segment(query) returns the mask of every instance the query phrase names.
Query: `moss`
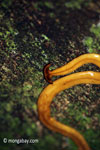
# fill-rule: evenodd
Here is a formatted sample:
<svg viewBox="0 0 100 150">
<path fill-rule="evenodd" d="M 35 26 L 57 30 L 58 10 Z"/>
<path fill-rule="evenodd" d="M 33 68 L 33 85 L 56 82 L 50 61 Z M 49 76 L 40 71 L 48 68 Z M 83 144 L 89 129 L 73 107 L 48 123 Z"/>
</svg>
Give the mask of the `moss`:
<svg viewBox="0 0 100 150">
<path fill-rule="evenodd" d="M 86 5 L 87 6 L 90 2 L 91 0 L 86 1 L 82 0 L 76 0 L 78 1 L 70 0 L 70 2 L 66 2 L 65 5 L 67 8 L 76 9 L 81 9 L 82 5 Z"/>
<path fill-rule="evenodd" d="M 6 9 L 8 9 L 9 5 L 10 7 L 11 5 L 13 1 L 14 0 L 4 0 L 1 2 L 1 6 Z"/>
<path fill-rule="evenodd" d="M 91 32 L 93 36 L 86 37 L 84 41 L 83 40 L 84 44 L 85 45 L 86 45 L 88 49 L 89 53 L 99 53 L 100 49 L 100 25 L 99 24 L 95 25 L 93 24 L 90 29 L 90 33 Z"/>
</svg>

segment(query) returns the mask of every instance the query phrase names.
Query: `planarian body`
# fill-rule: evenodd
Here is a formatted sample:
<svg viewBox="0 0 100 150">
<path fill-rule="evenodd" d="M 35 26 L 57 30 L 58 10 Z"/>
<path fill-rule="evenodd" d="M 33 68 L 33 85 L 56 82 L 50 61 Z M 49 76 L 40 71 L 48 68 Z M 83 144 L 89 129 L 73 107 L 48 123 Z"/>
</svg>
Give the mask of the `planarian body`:
<svg viewBox="0 0 100 150">
<path fill-rule="evenodd" d="M 41 121 L 45 126 L 53 131 L 60 133 L 65 136 L 67 136 L 73 140 L 76 144 L 77 145 L 79 150 L 90 150 L 90 148 L 87 143 L 83 136 L 77 131 L 69 126 L 63 124 L 59 122 L 50 116 L 50 105 L 54 97 L 61 91 L 69 88 L 76 85 L 81 84 L 100 84 L 100 74 L 99 72 L 87 71 L 71 74 L 67 76 L 61 78 L 53 82 L 51 79 L 53 76 L 64 75 L 69 73 L 75 70 L 81 66 L 87 63 L 92 63 L 100 67 L 100 55 L 98 54 L 85 54 L 76 58 L 67 64 L 63 66 L 52 71 L 49 70 L 49 68 L 50 64 L 49 64 L 44 68 L 44 72 L 45 78 L 49 83 L 53 83 L 51 84 L 49 84 L 41 93 L 38 100 L 38 108 L 39 118 Z"/>
</svg>

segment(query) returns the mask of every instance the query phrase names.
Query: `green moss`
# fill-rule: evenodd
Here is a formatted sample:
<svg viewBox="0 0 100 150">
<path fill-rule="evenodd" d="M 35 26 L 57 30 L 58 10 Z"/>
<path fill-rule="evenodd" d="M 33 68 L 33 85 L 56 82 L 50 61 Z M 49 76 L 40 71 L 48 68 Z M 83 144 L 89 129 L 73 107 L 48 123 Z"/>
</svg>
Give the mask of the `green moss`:
<svg viewBox="0 0 100 150">
<path fill-rule="evenodd" d="M 4 0 L 1 2 L 1 6 L 7 9 L 10 5 L 11 7 L 11 5 L 13 1 L 14 0 Z"/>
<path fill-rule="evenodd" d="M 6 28 L 2 26 L 0 28 L 1 32 L 0 33 L 0 39 L 4 41 L 5 41 L 6 48 L 7 52 L 9 50 L 10 51 L 14 51 L 14 53 L 17 49 L 17 46 L 15 42 L 15 37 L 18 33 L 18 31 L 12 27 L 11 23 L 14 23 L 9 21 L 10 20 L 5 20 L 5 21 L 7 28 Z"/>
<path fill-rule="evenodd" d="M 90 27 L 90 32 L 91 32 L 97 37 L 95 38 L 100 38 L 100 23 L 97 25 L 93 24 L 91 28 Z"/>
<path fill-rule="evenodd" d="M 99 142 L 100 133 L 99 132 L 92 129 L 88 129 L 87 132 L 84 133 L 84 135 L 87 139 L 87 141 L 90 145 L 91 149 L 97 150 L 100 149 L 100 140 Z"/>
<path fill-rule="evenodd" d="M 46 7 L 53 9 L 54 7 L 52 2 L 45 1 L 44 4 Z"/>
<path fill-rule="evenodd" d="M 90 32 L 94 35 L 92 36 L 86 37 L 84 41 L 83 40 L 84 45 L 86 45 L 88 49 L 89 53 L 98 53 L 100 50 L 100 26 L 99 25 L 95 25 L 93 24 L 90 29 Z"/>
<path fill-rule="evenodd" d="M 65 3 L 65 5 L 67 8 L 76 9 L 81 9 L 82 4 L 83 5 L 86 5 L 86 7 L 91 0 L 86 1 L 82 0 L 76 0 L 78 1 L 70 0 L 70 1 Z"/>
</svg>

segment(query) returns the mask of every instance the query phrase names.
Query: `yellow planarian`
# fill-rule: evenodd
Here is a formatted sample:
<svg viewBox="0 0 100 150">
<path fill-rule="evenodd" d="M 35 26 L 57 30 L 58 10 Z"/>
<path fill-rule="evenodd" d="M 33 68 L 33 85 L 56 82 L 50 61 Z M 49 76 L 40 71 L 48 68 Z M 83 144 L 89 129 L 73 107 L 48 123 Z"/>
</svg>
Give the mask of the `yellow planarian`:
<svg viewBox="0 0 100 150">
<path fill-rule="evenodd" d="M 85 54 L 76 58 L 67 64 L 63 66 L 52 71 L 49 70 L 50 64 L 49 64 L 45 66 L 44 71 L 45 78 L 49 83 L 53 83 L 51 84 L 49 84 L 41 93 L 38 100 L 38 110 L 39 118 L 41 121 L 45 126 L 53 131 L 58 132 L 65 136 L 67 136 L 73 140 L 76 144 L 78 146 L 78 150 L 90 150 L 90 148 L 87 143 L 83 136 L 77 131 L 75 129 L 61 123 L 56 120 L 50 116 L 50 105 L 54 97 L 61 91 L 69 88 L 76 85 L 81 84 L 88 84 L 86 83 L 95 84 L 100 84 L 100 74 L 99 72 L 87 71 L 76 73 L 63 77 L 53 82 L 52 81 L 51 79 L 53 76 L 64 75 L 74 71 L 75 70 L 81 66 L 88 63 L 92 63 L 100 67 L 100 55 L 98 54 Z"/>
</svg>

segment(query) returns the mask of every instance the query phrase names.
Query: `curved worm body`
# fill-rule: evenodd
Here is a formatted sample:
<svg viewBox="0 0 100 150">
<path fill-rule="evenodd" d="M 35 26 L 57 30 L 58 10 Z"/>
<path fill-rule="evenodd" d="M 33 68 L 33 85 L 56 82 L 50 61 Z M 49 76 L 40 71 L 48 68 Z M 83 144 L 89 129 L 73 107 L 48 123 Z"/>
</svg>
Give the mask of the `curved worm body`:
<svg viewBox="0 0 100 150">
<path fill-rule="evenodd" d="M 81 84 L 88 84 L 86 83 L 95 84 L 100 84 L 100 73 L 98 72 L 89 71 L 85 71 L 83 72 L 75 73 L 61 78 L 53 82 L 53 84 L 49 84 L 42 92 L 39 97 L 38 102 L 38 109 L 39 117 L 42 123 L 47 127 L 52 130 L 56 132 L 58 132 L 65 136 L 67 136 L 73 140 L 76 144 L 78 146 L 79 150 L 90 150 L 90 149 L 87 143 L 84 138 L 79 132 L 72 128 L 59 122 L 50 116 L 50 105 L 54 97 L 61 91 L 69 88 L 76 85 Z M 52 81 L 50 78 L 50 77 L 58 75 L 64 75 L 73 71 L 78 68 L 84 64 L 88 63 L 92 63 L 100 67 L 100 55 L 96 54 L 85 54 L 80 56 L 77 58 L 76 58 L 67 64 L 59 68 L 52 71 L 49 71 L 49 68 L 47 74 L 49 74 L 49 81 L 52 82 Z"/>
<path fill-rule="evenodd" d="M 65 75 L 72 72 L 77 69 L 83 65 L 88 63 L 92 63 L 98 66 L 99 68 L 100 66 L 100 55 L 96 54 L 85 54 L 83 55 L 82 55 L 76 58 L 70 62 L 63 66 L 52 71 L 49 70 L 49 68 L 51 64 L 47 64 L 44 68 L 44 76 L 47 81 L 47 82 L 52 83 L 54 82 L 50 79 L 54 76 L 63 75 Z"/>
</svg>

